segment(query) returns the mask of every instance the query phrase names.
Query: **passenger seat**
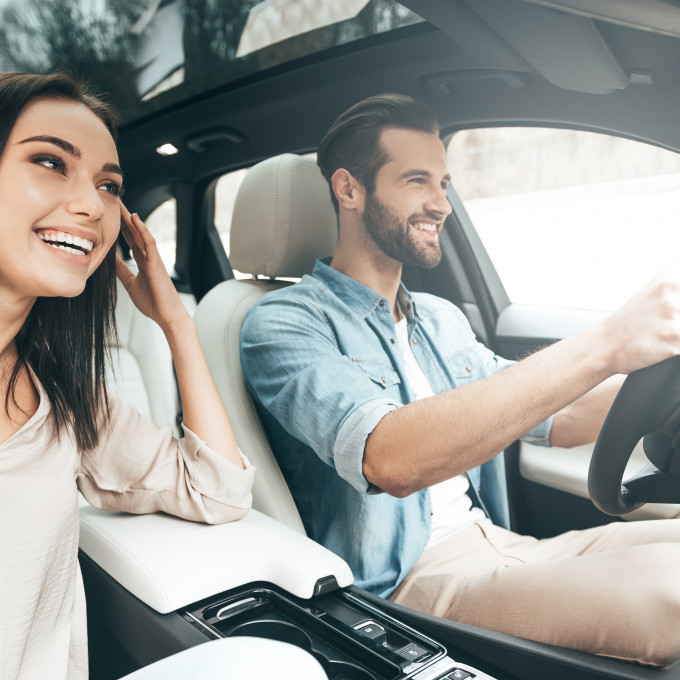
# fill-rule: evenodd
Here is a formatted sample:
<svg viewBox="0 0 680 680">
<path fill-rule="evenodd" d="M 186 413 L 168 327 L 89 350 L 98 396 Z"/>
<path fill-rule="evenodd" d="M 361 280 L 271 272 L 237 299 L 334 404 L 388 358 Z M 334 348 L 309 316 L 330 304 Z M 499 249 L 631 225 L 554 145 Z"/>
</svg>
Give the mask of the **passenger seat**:
<svg viewBox="0 0 680 680">
<path fill-rule="evenodd" d="M 135 307 L 121 283 L 117 280 L 118 296 L 116 311 L 116 321 L 118 329 L 118 344 L 112 348 L 112 364 L 107 375 L 107 385 L 113 393 L 134 406 L 146 417 L 160 427 L 169 427 L 179 436 L 178 412 L 180 408 L 178 393 L 171 355 L 165 336 L 156 323 L 144 315 Z M 182 300 L 192 317 L 196 306 L 193 295 L 181 294 Z"/>
</svg>

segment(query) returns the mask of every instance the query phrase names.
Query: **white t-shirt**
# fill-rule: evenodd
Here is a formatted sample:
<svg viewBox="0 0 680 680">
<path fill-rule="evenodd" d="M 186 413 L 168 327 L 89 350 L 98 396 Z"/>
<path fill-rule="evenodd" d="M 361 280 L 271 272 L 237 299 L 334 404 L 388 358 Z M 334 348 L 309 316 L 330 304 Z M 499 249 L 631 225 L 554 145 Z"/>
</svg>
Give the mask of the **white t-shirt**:
<svg viewBox="0 0 680 680">
<path fill-rule="evenodd" d="M 431 547 L 479 521 L 489 521 L 480 507 L 472 507 L 472 502 L 468 494 L 469 484 L 467 474 L 462 474 L 429 487 L 432 507 L 431 530 L 426 549 Z M 416 394 L 416 400 L 435 395 L 428 380 L 417 361 L 409 342 L 406 317 L 395 324 L 398 344 L 405 363 L 407 381 Z"/>
</svg>

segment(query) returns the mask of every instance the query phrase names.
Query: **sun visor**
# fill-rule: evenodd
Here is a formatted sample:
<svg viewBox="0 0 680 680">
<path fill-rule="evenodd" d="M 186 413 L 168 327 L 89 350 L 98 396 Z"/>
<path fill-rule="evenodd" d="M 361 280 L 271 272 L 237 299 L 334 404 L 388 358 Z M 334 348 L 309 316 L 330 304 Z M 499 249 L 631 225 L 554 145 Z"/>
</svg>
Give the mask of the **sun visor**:
<svg viewBox="0 0 680 680">
<path fill-rule="evenodd" d="M 676 2 L 667 0 L 616 0 L 524 0 L 528 2 L 591 18 L 632 28 L 649 31 L 673 37 L 680 37 L 680 8 Z"/>
<path fill-rule="evenodd" d="M 569 90 L 594 94 L 605 94 L 624 89 L 629 85 L 629 77 L 598 31 L 592 19 L 534 5 L 521 0 L 466 0 L 467 6 L 476 13 L 542 76 L 555 86 Z"/>
</svg>

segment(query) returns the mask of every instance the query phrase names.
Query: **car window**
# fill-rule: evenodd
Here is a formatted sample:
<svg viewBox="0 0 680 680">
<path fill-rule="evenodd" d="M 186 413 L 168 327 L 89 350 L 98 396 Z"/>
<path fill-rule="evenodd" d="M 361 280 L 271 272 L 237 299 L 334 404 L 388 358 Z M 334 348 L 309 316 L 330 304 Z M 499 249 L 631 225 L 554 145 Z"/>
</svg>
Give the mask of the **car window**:
<svg viewBox="0 0 680 680">
<path fill-rule="evenodd" d="M 680 225 L 678 207 L 680 199 L 680 155 L 648 144 L 601 134 L 574 130 L 518 127 L 465 130 L 453 135 L 447 146 L 448 160 L 455 187 L 492 260 L 512 302 L 519 303 L 607 310 L 617 308 L 664 266 L 672 263 L 680 246 Z"/>
<path fill-rule="evenodd" d="M 329 0 L 298 0 L 294 2 L 277 2 L 257 0 L 224 1 L 132 0 L 109 2 L 86 0 L 0 0 L 0 71 L 18 70 L 45 74 L 55 69 L 86 73 L 89 82 L 99 90 L 116 93 L 117 107 L 126 123 L 168 106 L 267 69 L 290 63 L 294 60 L 422 22 L 420 17 L 394 0 L 354 0 L 348 3 Z"/>
<path fill-rule="evenodd" d="M 176 257 L 177 215 L 176 204 L 176 200 L 173 198 L 167 200 L 157 207 L 147 218 L 145 222 L 150 231 L 156 240 L 160 255 L 167 268 L 174 268 Z"/>
</svg>

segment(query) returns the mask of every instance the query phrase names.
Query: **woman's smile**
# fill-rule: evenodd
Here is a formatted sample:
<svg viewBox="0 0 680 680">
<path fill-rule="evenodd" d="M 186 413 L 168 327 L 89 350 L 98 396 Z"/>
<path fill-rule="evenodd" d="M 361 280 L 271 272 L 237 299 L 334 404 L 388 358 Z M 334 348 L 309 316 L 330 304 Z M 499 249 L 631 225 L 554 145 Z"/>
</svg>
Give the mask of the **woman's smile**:
<svg viewBox="0 0 680 680">
<path fill-rule="evenodd" d="M 0 162 L 0 236 L 6 246 L 0 254 L 0 288 L 5 295 L 14 291 L 19 297 L 72 297 L 81 293 L 89 276 L 94 272 L 115 242 L 120 228 L 120 200 L 122 176 L 113 139 L 106 127 L 85 105 L 65 99 L 37 99 L 26 107 L 15 124 Z"/>
</svg>

